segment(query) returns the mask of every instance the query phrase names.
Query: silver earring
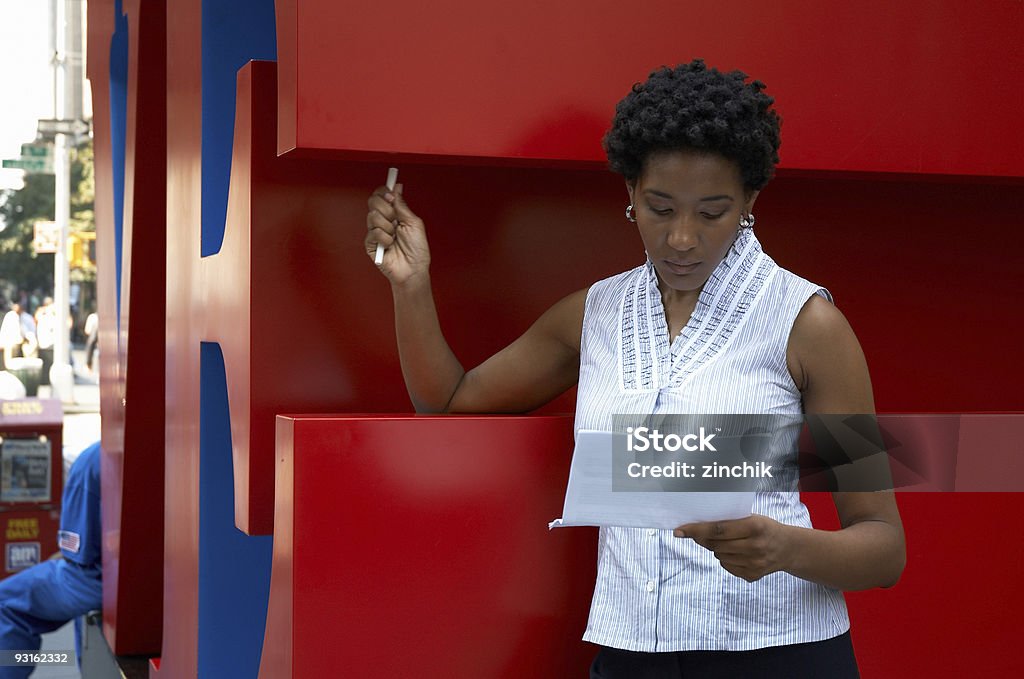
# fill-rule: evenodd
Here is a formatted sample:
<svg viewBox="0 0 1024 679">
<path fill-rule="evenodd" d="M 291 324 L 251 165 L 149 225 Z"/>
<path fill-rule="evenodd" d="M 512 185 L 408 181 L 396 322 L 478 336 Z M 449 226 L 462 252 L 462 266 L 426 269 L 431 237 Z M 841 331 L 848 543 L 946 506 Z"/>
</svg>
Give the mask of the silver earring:
<svg viewBox="0 0 1024 679">
<path fill-rule="evenodd" d="M 742 217 L 739 223 L 739 227 L 742 229 L 753 229 L 755 222 L 755 218 L 752 212 L 747 215 Z"/>
<path fill-rule="evenodd" d="M 634 208 L 635 207 L 631 204 L 627 206 L 625 213 L 627 220 L 631 222 L 636 222 L 636 218 Z"/>
</svg>

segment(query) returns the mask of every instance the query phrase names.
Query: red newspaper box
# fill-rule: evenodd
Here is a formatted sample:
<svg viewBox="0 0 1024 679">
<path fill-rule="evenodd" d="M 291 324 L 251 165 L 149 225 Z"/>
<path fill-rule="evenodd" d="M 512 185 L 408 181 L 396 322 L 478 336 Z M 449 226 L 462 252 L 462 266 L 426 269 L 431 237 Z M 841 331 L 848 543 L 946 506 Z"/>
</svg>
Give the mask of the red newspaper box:
<svg viewBox="0 0 1024 679">
<path fill-rule="evenodd" d="M 3 561 L 3 577 L 37 564 L 57 551 L 56 536 L 58 529 L 63 481 L 62 442 L 62 409 L 59 400 L 30 398 L 0 401 L 0 549 Z"/>
</svg>

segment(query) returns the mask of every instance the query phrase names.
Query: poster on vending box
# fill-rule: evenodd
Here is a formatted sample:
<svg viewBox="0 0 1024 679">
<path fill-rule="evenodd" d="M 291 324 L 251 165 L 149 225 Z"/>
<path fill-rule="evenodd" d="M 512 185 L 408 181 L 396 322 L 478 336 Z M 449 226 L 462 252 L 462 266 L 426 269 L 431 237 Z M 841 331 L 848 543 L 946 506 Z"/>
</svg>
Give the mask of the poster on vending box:
<svg viewBox="0 0 1024 679">
<path fill-rule="evenodd" d="M 51 500 L 50 486 L 51 470 L 50 446 L 46 440 L 5 438 L 0 446 L 0 502 L 46 502 Z"/>
</svg>

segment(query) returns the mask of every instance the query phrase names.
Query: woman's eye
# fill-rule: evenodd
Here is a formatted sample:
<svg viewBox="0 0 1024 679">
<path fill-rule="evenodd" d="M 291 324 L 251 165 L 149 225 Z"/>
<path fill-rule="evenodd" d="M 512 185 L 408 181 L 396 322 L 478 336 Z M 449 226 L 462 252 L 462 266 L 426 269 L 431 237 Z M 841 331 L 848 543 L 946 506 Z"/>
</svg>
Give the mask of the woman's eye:
<svg viewBox="0 0 1024 679">
<path fill-rule="evenodd" d="M 650 210 L 654 213 L 662 216 L 670 214 L 673 211 L 669 208 L 660 208 L 650 207 Z"/>
<path fill-rule="evenodd" d="M 720 213 L 714 213 L 716 214 L 708 213 L 702 213 L 702 215 L 705 219 L 714 220 L 720 219 L 726 212 L 722 212 Z"/>
</svg>

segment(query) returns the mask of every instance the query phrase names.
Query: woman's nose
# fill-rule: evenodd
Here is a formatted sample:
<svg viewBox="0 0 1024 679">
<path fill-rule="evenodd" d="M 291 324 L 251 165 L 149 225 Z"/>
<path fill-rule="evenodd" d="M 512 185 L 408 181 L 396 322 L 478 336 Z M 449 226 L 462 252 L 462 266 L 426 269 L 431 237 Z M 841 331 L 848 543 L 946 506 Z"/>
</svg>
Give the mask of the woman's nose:
<svg viewBox="0 0 1024 679">
<path fill-rule="evenodd" d="M 667 244 L 673 249 L 679 251 L 685 251 L 695 248 L 698 242 L 698 235 L 697 226 L 692 219 L 682 216 L 672 222 L 669 226 L 667 237 Z"/>
</svg>

